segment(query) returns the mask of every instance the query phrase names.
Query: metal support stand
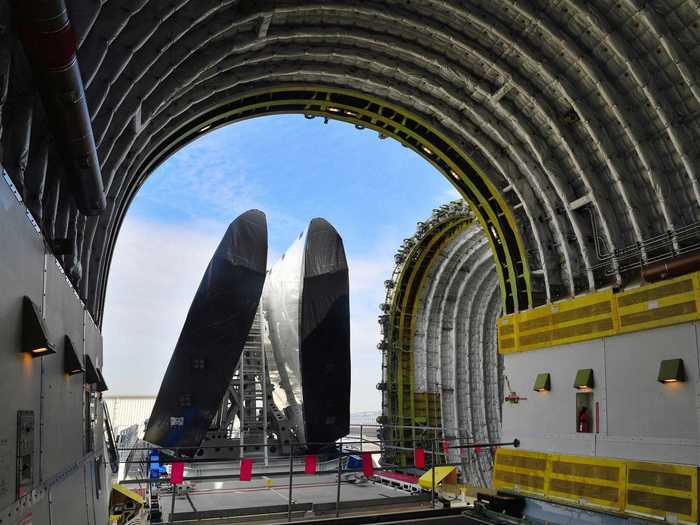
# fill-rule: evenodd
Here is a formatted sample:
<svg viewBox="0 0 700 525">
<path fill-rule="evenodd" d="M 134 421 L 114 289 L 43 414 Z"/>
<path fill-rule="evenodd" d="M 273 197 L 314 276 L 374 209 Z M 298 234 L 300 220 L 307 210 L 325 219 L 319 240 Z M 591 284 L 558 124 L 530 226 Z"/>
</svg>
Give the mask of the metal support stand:
<svg viewBox="0 0 700 525">
<path fill-rule="evenodd" d="M 290 522 L 292 521 L 292 496 L 293 474 L 293 466 L 294 450 L 294 446 L 292 443 L 290 446 L 290 453 L 289 476 L 288 499 L 288 506 L 287 521 Z"/>
<path fill-rule="evenodd" d="M 341 437 L 339 444 L 338 468 L 337 473 L 337 485 L 336 508 L 336 517 L 339 517 L 340 509 L 340 497 L 341 485 L 342 463 L 343 452 L 342 447 L 342 439 Z"/>
</svg>

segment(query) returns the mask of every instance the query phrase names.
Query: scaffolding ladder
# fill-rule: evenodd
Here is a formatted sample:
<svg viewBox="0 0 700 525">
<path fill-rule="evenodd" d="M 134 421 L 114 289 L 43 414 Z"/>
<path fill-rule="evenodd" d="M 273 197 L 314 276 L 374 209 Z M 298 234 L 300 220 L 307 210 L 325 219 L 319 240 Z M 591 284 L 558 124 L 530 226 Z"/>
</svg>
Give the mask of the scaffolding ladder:
<svg viewBox="0 0 700 525">
<path fill-rule="evenodd" d="M 262 310 L 259 306 L 241 355 L 238 372 L 238 390 L 241 405 L 239 410 L 241 456 L 252 455 L 258 456 L 262 452 L 267 465 L 268 459 L 268 402 L 267 385 L 268 381 L 263 343 L 263 325 Z M 260 444 L 264 445 L 260 451 Z"/>
</svg>

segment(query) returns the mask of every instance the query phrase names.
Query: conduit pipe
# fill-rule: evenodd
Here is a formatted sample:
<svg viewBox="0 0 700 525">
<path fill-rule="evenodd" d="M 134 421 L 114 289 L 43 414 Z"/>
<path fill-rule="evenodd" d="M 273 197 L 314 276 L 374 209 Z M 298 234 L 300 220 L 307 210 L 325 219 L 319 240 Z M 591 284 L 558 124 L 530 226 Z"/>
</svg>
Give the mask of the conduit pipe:
<svg viewBox="0 0 700 525">
<path fill-rule="evenodd" d="M 98 215 L 107 208 L 91 121 L 77 59 L 75 35 L 71 26 L 64 0 L 14 0 L 13 4 L 19 34 L 33 69 L 48 118 L 49 126 L 59 147 L 71 192 L 81 213 L 90 216 Z"/>
<path fill-rule="evenodd" d="M 695 271 L 700 270 L 700 250 L 692 252 L 667 260 L 648 265 L 642 270 L 642 276 L 645 281 L 654 282 L 676 277 Z"/>
</svg>

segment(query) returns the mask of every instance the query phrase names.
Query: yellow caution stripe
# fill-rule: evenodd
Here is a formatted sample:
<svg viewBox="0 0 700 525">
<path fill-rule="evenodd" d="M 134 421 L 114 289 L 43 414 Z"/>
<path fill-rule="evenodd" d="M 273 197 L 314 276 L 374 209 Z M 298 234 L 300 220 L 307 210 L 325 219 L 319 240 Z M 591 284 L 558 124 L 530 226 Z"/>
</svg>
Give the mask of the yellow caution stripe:
<svg viewBox="0 0 700 525">
<path fill-rule="evenodd" d="M 641 516 L 675 523 L 696 524 L 698 516 L 698 466 L 677 465 L 596 457 L 552 454 L 514 449 L 498 449 L 495 458 L 493 488 L 581 507 L 603 510 L 621 514 Z"/>
<path fill-rule="evenodd" d="M 645 285 L 615 294 L 612 290 L 605 290 L 584 295 L 502 317 L 497 320 L 499 352 L 503 354 L 526 351 L 600 338 L 625 333 L 682 323 L 700 319 L 700 271 L 673 279 Z"/>
</svg>

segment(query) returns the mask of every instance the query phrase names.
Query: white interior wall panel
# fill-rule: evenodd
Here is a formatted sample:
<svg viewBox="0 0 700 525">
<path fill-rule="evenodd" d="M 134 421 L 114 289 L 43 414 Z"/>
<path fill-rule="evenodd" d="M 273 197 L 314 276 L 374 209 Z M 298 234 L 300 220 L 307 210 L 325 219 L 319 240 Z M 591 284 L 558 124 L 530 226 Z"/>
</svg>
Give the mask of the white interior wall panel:
<svg viewBox="0 0 700 525">
<path fill-rule="evenodd" d="M 568 454 L 592 455 L 596 452 L 593 434 L 576 434 L 576 391 L 573 386 L 577 370 L 584 368 L 593 368 L 595 381 L 594 402 L 599 401 L 603 410 L 602 398 L 605 382 L 603 347 L 602 338 L 592 341 L 507 355 L 505 359 L 505 374 L 513 391 L 527 399 L 515 404 L 503 402 L 503 433 L 505 442 L 515 438 L 520 439 L 522 448 L 528 450 L 545 450 Z M 532 391 L 538 373 L 551 373 L 551 392 L 539 393 Z"/>
<path fill-rule="evenodd" d="M 615 379 L 607 384 L 607 414 L 608 436 L 635 436 L 666 439 L 675 438 L 696 440 L 698 435 L 697 412 L 695 407 L 696 385 L 698 378 L 697 343 L 694 323 L 680 325 L 633 333 L 605 339 L 605 362 L 607 375 Z M 687 378 L 685 382 L 664 385 L 657 380 L 661 359 L 682 358 Z"/>
<path fill-rule="evenodd" d="M 607 433 L 597 437 L 597 455 L 625 458 L 654 458 L 658 461 L 671 463 L 700 464 L 698 460 L 698 411 L 696 398 L 698 390 L 698 355 L 697 322 L 622 335 L 605 339 L 606 373 L 615 380 L 608 382 L 607 397 Z M 656 381 L 662 359 L 682 358 L 686 375 L 686 382 L 664 385 Z"/>
<path fill-rule="evenodd" d="M 698 322 L 682 324 L 545 349 L 505 355 L 505 373 L 514 391 L 527 399 L 515 404 L 503 403 L 503 426 L 504 440 L 519 438 L 523 449 L 555 453 L 589 455 L 685 464 L 700 464 L 698 456 L 698 441 L 699 411 L 697 399 L 699 372 Z M 576 370 L 591 367 L 594 371 L 593 401 L 599 403 L 600 433 L 576 433 L 576 391 L 573 387 Z M 685 382 L 664 385 L 656 381 L 661 360 L 682 357 L 687 378 Z M 551 373 L 551 392 L 538 393 L 532 390 L 537 373 Z M 595 432 L 595 404 L 591 410 L 591 424 Z"/>
</svg>

